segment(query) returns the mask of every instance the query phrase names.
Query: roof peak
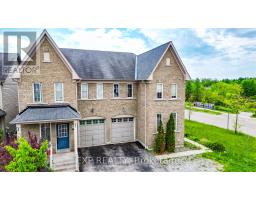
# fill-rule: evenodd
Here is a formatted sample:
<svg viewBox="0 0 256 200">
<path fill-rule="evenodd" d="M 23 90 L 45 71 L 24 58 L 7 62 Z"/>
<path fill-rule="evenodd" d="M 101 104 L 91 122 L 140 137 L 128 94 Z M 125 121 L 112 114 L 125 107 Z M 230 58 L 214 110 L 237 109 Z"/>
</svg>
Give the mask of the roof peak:
<svg viewBox="0 0 256 200">
<path fill-rule="evenodd" d="M 169 44 L 173 41 L 168 41 L 170 42 L 167 42 L 158 46 L 155 47 L 149 50 L 137 55 L 137 56 L 147 53 L 156 49 L 167 44 Z"/>
</svg>

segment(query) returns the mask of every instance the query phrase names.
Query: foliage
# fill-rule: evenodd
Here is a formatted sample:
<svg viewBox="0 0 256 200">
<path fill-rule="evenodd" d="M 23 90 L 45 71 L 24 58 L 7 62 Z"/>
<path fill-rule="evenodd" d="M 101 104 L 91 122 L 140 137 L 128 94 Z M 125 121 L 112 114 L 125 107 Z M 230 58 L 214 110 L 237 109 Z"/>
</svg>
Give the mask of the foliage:
<svg viewBox="0 0 256 200">
<path fill-rule="evenodd" d="M 161 145 L 165 144 L 165 135 L 163 125 L 161 120 L 160 123 L 160 124 L 158 128 L 157 133 L 155 137 L 154 150 L 154 152 L 159 153 L 161 152 Z"/>
<path fill-rule="evenodd" d="M 2 143 L 3 137 L 3 131 L 0 127 L 0 145 Z"/>
<path fill-rule="evenodd" d="M 16 141 L 13 135 L 11 135 L 10 138 L 5 138 L 3 142 L 0 146 L 0 172 L 6 171 L 5 166 L 9 164 L 11 162 L 12 158 L 12 157 L 9 153 L 5 148 L 6 145 L 7 147 L 7 145 L 12 147 L 13 148 L 17 149 L 18 145 L 17 146 Z"/>
<path fill-rule="evenodd" d="M 210 143 L 217 143 L 225 145 L 225 152 L 217 152 L 215 151 L 203 154 L 203 156 L 207 158 L 212 159 L 223 164 L 224 166 L 224 171 L 232 171 L 241 172 L 245 171 L 250 172 L 256 172 L 256 138 L 247 135 L 241 134 L 236 134 L 232 131 L 210 125 L 205 124 L 197 122 L 191 121 L 186 120 L 185 125 L 185 130 L 191 140 L 194 140 L 194 138 L 197 138 L 199 143 L 206 145 Z"/>
<path fill-rule="evenodd" d="M 255 96 L 256 94 L 256 79 L 245 79 L 247 80 L 243 80 L 241 84 L 243 89 L 243 92 L 244 96 L 248 97 Z"/>
<path fill-rule="evenodd" d="M 166 143 L 166 151 L 171 152 L 175 152 L 175 120 L 173 114 L 170 114 L 170 117 L 167 123 L 166 128 L 165 145 Z"/>
<path fill-rule="evenodd" d="M 251 116 L 255 118 L 256 118 L 256 110 L 255 113 Z"/>
<path fill-rule="evenodd" d="M 225 146 L 222 144 L 215 142 L 213 143 L 207 143 L 206 146 L 212 150 L 218 152 L 224 152 L 225 150 Z"/>
<path fill-rule="evenodd" d="M 186 110 L 187 109 L 198 112 L 202 112 L 211 114 L 216 115 L 221 115 L 222 113 L 217 111 L 206 109 L 202 109 L 194 107 L 190 107 L 186 106 Z"/>
<path fill-rule="evenodd" d="M 201 148 L 190 143 L 185 141 L 184 143 L 184 147 L 194 150 L 200 150 Z"/>
<path fill-rule="evenodd" d="M 40 145 L 40 148 L 33 148 L 28 141 L 21 137 L 17 140 L 18 148 L 16 149 L 10 146 L 5 147 L 13 158 L 13 159 L 6 167 L 7 171 L 12 172 L 33 172 L 40 171 L 45 168 L 47 168 L 47 156 L 46 152 L 48 148 L 48 143 L 49 142 L 45 141 Z"/>
</svg>

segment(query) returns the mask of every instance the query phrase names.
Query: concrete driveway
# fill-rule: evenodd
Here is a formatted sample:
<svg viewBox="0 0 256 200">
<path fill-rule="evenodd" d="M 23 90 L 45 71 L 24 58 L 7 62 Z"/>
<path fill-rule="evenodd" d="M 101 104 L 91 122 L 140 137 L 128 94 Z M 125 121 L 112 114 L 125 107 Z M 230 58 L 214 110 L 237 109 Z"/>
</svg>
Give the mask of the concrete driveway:
<svg viewBox="0 0 256 200">
<path fill-rule="evenodd" d="M 228 122 L 228 114 L 224 113 L 220 115 L 216 115 L 205 113 L 192 111 L 191 114 L 191 120 L 200 122 L 217 126 L 223 128 L 227 128 Z M 238 123 L 239 125 L 238 130 L 244 133 L 252 136 L 256 136 L 256 120 L 255 118 L 251 118 L 251 113 L 247 113 L 243 112 L 244 113 L 240 113 L 238 119 Z M 230 114 L 229 119 L 229 124 L 228 128 L 231 130 L 234 130 L 235 119 L 235 115 L 234 114 Z M 185 112 L 185 118 L 188 119 L 189 113 L 189 112 L 187 109 Z"/>
<path fill-rule="evenodd" d="M 84 148 L 79 149 L 79 167 L 81 172 L 101 172 L 99 171 L 106 172 L 161 172 L 166 171 L 166 168 L 162 166 L 158 160 L 151 154 L 144 149 L 139 143 L 134 142 L 132 143 L 118 144 Z"/>
</svg>

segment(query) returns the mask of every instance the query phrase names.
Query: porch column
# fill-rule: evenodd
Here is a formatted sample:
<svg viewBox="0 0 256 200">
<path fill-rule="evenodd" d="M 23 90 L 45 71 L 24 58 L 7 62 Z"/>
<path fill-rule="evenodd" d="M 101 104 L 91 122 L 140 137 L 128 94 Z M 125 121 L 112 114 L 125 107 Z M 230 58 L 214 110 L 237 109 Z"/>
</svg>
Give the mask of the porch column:
<svg viewBox="0 0 256 200">
<path fill-rule="evenodd" d="M 78 121 L 76 120 L 73 122 L 74 126 L 74 149 L 75 153 L 76 165 L 76 169 L 77 173 L 79 171 L 79 167 L 78 154 Z"/>
<path fill-rule="evenodd" d="M 21 124 L 16 124 L 17 136 L 17 138 L 20 138 L 22 135 Z"/>
</svg>

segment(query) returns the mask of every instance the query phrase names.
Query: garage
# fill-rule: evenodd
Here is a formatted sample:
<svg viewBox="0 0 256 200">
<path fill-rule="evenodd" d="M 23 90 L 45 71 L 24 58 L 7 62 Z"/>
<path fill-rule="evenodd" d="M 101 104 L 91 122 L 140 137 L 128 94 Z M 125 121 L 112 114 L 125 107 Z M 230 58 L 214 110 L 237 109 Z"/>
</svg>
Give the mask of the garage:
<svg viewBox="0 0 256 200">
<path fill-rule="evenodd" d="M 121 143 L 134 141 L 134 118 L 132 117 L 119 117 L 117 118 L 112 118 L 112 143 Z"/>
<path fill-rule="evenodd" d="M 81 120 L 80 123 L 79 145 L 79 147 L 85 147 L 92 146 L 96 146 L 105 144 L 105 120 L 103 119 L 91 119 L 89 120 Z"/>
</svg>

